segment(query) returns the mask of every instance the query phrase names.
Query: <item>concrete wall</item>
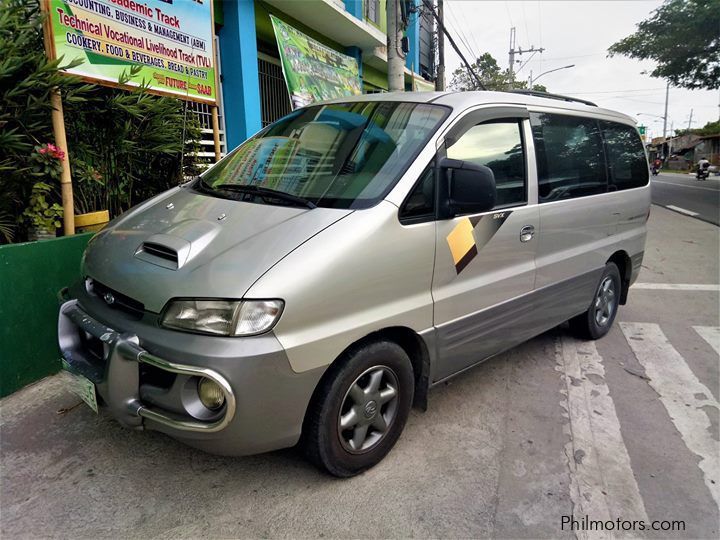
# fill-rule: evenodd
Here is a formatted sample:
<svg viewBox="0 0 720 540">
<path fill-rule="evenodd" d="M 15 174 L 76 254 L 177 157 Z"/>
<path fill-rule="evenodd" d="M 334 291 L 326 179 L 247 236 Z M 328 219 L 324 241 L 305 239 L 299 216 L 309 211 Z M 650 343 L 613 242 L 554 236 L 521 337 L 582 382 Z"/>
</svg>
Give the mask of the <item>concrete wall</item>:
<svg viewBox="0 0 720 540">
<path fill-rule="evenodd" d="M 71 237 L 14 245 L 0 246 L 0 397 L 5 396 L 26 385 L 59 370 L 60 366 L 57 338 L 58 291 L 80 277 L 80 262 L 82 254 L 92 234 L 84 234 Z"/>
</svg>

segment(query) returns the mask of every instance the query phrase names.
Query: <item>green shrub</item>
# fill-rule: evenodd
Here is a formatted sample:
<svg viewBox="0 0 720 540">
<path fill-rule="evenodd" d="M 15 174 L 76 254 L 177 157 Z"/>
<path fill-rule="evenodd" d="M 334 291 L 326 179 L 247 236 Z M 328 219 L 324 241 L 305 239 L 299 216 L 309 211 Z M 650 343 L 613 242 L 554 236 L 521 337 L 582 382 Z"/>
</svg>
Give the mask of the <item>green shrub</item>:
<svg viewBox="0 0 720 540">
<path fill-rule="evenodd" d="M 81 83 L 81 79 L 58 72 L 70 64 L 61 60 L 48 61 L 43 49 L 42 16 L 37 0 L 0 0 L 0 165 L 0 242 L 25 240 L 31 220 L 26 212 L 35 186 L 39 181 L 53 188 L 44 194 L 49 206 L 60 203 L 58 180 L 36 166 L 36 147 L 54 142 L 51 118 L 50 91 L 56 86 L 62 94 L 68 146 L 69 153 L 77 213 L 108 209 L 112 218 L 135 204 L 180 182 L 184 172 L 193 171 L 194 165 L 190 156 L 196 144 L 183 141 L 199 140 L 200 134 L 196 119 L 181 100 L 149 94 L 145 85 L 129 91 Z M 137 73 L 132 69 L 118 81 L 123 84 Z"/>
<path fill-rule="evenodd" d="M 37 3 L 25 0 L 0 0 L 0 97 L 0 242 L 10 242 L 13 238 L 22 239 L 25 233 L 23 225 L 18 219 L 27 207 L 33 186 L 37 181 L 50 180 L 43 172 L 36 169 L 33 155 L 35 147 L 52 141 L 52 133 L 50 95 L 52 87 L 58 87 L 68 101 L 77 100 L 88 87 L 80 83 L 79 79 L 60 74 L 58 70 L 69 65 L 61 60 L 49 61 L 43 51 L 42 22 Z"/>
<path fill-rule="evenodd" d="M 71 154 L 71 165 L 75 194 L 76 212 L 81 213 L 107 209 L 113 217 L 142 201 L 179 183 L 183 178 L 183 165 L 193 165 L 187 157 L 185 162 L 180 158 L 191 150 L 190 145 L 183 143 L 184 139 L 199 139 L 200 133 L 194 114 L 185 110 L 185 103 L 179 100 L 150 94 L 144 86 L 132 91 L 126 91 L 97 86 L 85 94 L 82 103 L 71 103 L 65 108 L 66 128 Z M 118 82 L 124 83 L 136 73 L 133 69 Z"/>
</svg>

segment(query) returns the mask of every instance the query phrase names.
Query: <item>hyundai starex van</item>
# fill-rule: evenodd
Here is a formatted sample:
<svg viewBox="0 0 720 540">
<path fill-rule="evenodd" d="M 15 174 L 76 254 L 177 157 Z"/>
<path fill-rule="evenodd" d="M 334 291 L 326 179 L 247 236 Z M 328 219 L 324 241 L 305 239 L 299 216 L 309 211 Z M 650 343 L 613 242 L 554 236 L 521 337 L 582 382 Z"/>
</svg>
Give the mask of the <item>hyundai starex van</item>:
<svg viewBox="0 0 720 540">
<path fill-rule="evenodd" d="M 82 262 L 82 280 L 63 291 L 59 319 L 59 342 L 65 366 L 91 407 L 103 406 L 126 427 L 157 430 L 204 451 L 229 455 L 253 454 L 300 444 L 312 461 L 336 476 L 352 476 L 378 463 L 397 442 L 413 405 L 424 409 L 429 389 L 499 353 L 569 320 L 571 329 L 584 338 L 597 339 L 607 334 L 641 267 L 650 205 L 649 168 L 642 143 L 631 117 L 570 98 L 516 93 L 468 92 L 364 95 L 300 108 L 254 135 L 198 178 L 159 195 L 120 216 L 90 241 Z"/>
</svg>

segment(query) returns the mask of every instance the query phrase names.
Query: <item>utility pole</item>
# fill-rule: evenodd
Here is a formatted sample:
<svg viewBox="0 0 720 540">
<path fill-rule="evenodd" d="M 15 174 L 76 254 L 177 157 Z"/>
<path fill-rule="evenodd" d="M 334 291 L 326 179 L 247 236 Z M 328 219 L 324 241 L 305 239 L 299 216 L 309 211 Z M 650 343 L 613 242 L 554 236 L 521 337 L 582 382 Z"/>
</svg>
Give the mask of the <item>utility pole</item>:
<svg viewBox="0 0 720 540">
<path fill-rule="evenodd" d="M 515 56 L 515 50 L 516 28 L 511 26 L 510 33 L 509 60 L 509 70 L 510 78 L 512 78 L 514 73 Z"/>
<path fill-rule="evenodd" d="M 437 28 L 438 28 L 437 34 L 438 42 L 438 62 L 435 85 L 435 89 L 438 91 L 445 91 L 445 66 L 444 43 L 444 33 L 442 29 L 444 26 L 444 5 L 443 7 L 444 0 L 437 0 L 438 20 Z"/>
<path fill-rule="evenodd" d="M 514 79 L 514 75 L 515 71 L 514 67 L 516 54 L 521 55 L 524 53 L 533 53 L 537 52 L 542 53 L 545 49 L 541 47 L 541 48 L 536 49 L 533 44 L 529 49 L 524 50 L 520 47 L 517 49 L 515 49 L 516 39 L 516 28 L 511 26 L 510 33 L 509 65 L 509 70 L 510 80 Z"/>
<path fill-rule="evenodd" d="M 688 123 L 688 131 L 691 129 L 693 113 L 693 109 L 691 107 L 691 110 Z"/>
<path fill-rule="evenodd" d="M 668 81 L 666 88 L 665 107 L 664 111 L 663 124 L 663 139 L 667 138 L 666 137 L 667 124 L 668 110 L 669 92 L 670 84 Z"/>
<path fill-rule="evenodd" d="M 399 0 L 387 0 L 386 6 L 387 22 L 387 46 L 388 68 L 388 88 L 390 92 L 400 92 L 404 91 L 404 54 L 400 51 L 402 36 L 402 31 L 400 27 L 400 9 Z"/>
<path fill-rule="evenodd" d="M 473 76 L 478 86 L 482 90 L 486 90 L 486 88 L 477 74 L 465 57 L 457 45 L 452 36 L 439 18 L 433 6 L 429 0 L 422 0 L 426 8 L 429 9 L 443 33 L 447 37 L 450 44 L 458 55 L 468 70 Z"/>
</svg>

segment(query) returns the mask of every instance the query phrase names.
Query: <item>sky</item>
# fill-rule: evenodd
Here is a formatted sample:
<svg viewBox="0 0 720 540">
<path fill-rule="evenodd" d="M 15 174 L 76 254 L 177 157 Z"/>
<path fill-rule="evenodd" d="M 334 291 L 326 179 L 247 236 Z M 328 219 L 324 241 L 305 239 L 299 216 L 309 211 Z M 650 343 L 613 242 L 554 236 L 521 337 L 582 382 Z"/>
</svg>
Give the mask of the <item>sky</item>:
<svg viewBox="0 0 720 540">
<path fill-rule="evenodd" d="M 575 66 L 544 75 L 536 82 L 546 85 L 550 92 L 569 95 L 595 102 L 599 106 L 623 112 L 647 127 L 649 137 L 662 136 L 664 107 L 665 99 L 665 81 L 642 74 L 653 69 L 654 63 L 650 61 L 639 61 L 619 56 L 607 58 L 607 50 L 610 45 L 634 32 L 638 23 L 649 17 L 650 13 L 663 3 L 659 0 L 612 1 L 496 0 L 445 0 L 445 23 L 467 60 L 489 51 L 503 68 L 507 68 L 511 26 L 516 28 L 516 48 L 545 48 L 544 53 L 515 55 L 526 64 L 516 64 L 517 77 L 527 80 L 532 70 L 534 78 L 548 70 L 573 64 Z M 687 128 L 692 108 L 692 127 L 703 127 L 707 122 L 719 120 L 720 91 L 688 90 L 670 87 L 667 129 Z M 446 39 L 447 84 L 451 79 L 451 74 L 462 62 Z"/>
</svg>

